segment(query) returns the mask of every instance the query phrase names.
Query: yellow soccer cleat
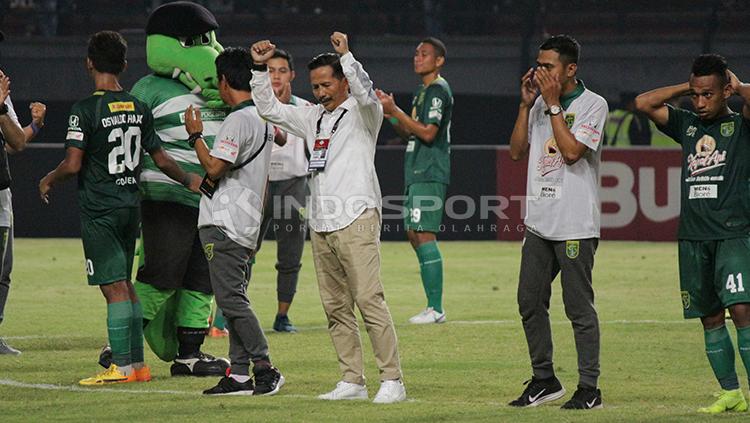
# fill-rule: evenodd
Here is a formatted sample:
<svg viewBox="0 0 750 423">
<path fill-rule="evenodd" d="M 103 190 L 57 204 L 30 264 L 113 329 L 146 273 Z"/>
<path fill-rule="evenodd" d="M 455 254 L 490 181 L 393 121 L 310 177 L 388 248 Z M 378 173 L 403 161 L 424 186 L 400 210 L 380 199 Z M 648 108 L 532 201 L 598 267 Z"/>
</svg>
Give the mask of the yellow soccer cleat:
<svg viewBox="0 0 750 423">
<path fill-rule="evenodd" d="M 100 386 L 109 384 L 136 381 L 136 375 L 133 371 L 130 376 L 123 374 L 115 364 L 111 364 L 109 368 L 92 377 L 80 380 L 78 384 L 85 386 Z"/>
<path fill-rule="evenodd" d="M 714 403 L 709 406 L 698 409 L 698 412 L 713 414 L 717 414 L 728 411 L 737 412 L 745 412 L 749 408 L 741 389 L 736 389 L 734 390 L 723 390 L 718 394 L 715 395 L 719 398 Z"/>
</svg>

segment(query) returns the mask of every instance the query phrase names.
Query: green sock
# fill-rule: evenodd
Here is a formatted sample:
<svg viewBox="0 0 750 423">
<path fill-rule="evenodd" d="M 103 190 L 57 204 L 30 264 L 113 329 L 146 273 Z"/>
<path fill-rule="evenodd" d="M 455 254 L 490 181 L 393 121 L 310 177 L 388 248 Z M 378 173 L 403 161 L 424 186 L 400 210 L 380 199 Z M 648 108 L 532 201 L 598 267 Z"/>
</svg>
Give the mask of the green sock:
<svg viewBox="0 0 750 423">
<path fill-rule="evenodd" d="M 442 258 L 436 242 L 434 241 L 422 244 L 416 248 L 416 253 L 418 258 L 423 286 L 428 300 L 428 307 L 432 307 L 436 312 L 443 313 L 442 304 L 443 278 Z"/>
<path fill-rule="evenodd" d="M 225 329 L 226 325 L 226 321 L 224 316 L 220 308 L 217 307 L 216 310 L 213 321 L 212 326 L 222 330 Z"/>
<path fill-rule="evenodd" d="M 737 328 L 737 333 L 738 345 L 739 353 L 749 378 L 750 378 L 750 326 L 741 328 Z"/>
<path fill-rule="evenodd" d="M 109 341 L 112 350 L 113 358 L 113 363 L 119 366 L 131 365 L 131 322 L 133 318 L 133 310 L 131 300 L 119 302 L 113 303 L 107 305 L 107 322 Z"/>
<path fill-rule="evenodd" d="M 733 345 L 726 326 L 704 331 L 706 349 L 706 353 L 711 366 L 717 379 L 724 390 L 732 390 L 740 388 L 735 368 L 735 355 Z"/>
<path fill-rule="evenodd" d="M 130 336 L 131 342 L 131 361 L 135 364 L 144 362 L 144 349 L 143 326 L 143 311 L 140 302 L 134 302 L 132 306 L 131 332 Z"/>
</svg>

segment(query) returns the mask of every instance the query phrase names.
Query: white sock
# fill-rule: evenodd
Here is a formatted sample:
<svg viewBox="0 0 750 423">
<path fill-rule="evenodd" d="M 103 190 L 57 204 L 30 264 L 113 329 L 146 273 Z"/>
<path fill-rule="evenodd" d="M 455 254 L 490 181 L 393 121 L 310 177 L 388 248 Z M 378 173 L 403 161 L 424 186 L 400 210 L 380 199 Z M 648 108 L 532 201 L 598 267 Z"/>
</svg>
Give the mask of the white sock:
<svg viewBox="0 0 750 423">
<path fill-rule="evenodd" d="M 230 378 L 231 378 L 240 383 L 245 383 L 249 381 L 251 379 L 249 375 L 242 375 L 234 374 L 230 374 Z"/>
<path fill-rule="evenodd" d="M 128 366 L 124 366 L 118 367 L 119 370 L 123 375 L 128 376 L 133 372 L 133 369 L 132 365 L 126 365 Z"/>
</svg>

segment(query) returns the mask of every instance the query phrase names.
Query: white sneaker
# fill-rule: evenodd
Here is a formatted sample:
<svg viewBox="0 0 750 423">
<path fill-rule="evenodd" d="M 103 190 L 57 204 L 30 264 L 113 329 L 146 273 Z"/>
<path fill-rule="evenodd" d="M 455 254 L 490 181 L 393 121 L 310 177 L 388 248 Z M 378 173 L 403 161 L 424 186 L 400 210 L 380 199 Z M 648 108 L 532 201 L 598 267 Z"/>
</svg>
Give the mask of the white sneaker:
<svg viewBox="0 0 750 423">
<path fill-rule="evenodd" d="M 424 310 L 418 314 L 410 318 L 409 322 L 413 324 L 420 324 L 443 323 L 446 321 L 446 312 L 439 313 L 435 311 L 432 307 L 429 307 Z"/>
<path fill-rule="evenodd" d="M 362 385 L 340 381 L 337 384 L 335 389 L 330 392 L 318 396 L 318 399 L 325 400 L 364 400 L 368 399 L 368 393 L 365 385 Z"/>
<path fill-rule="evenodd" d="M 404 384 L 401 380 L 386 380 L 381 383 L 381 386 L 372 403 L 377 403 L 384 404 L 400 402 L 406 400 L 406 392 Z"/>
</svg>

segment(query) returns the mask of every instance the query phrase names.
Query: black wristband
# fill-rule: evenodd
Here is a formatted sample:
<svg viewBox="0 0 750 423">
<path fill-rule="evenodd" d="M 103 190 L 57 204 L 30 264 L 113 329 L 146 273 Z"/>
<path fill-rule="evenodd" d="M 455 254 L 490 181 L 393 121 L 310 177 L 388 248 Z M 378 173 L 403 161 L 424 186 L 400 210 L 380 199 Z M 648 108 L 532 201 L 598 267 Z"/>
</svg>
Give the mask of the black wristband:
<svg viewBox="0 0 750 423">
<path fill-rule="evenodd" d="M 0 115 L 6 115 L 9 111 L 7 104 L 3 103 L 0 107 Z"/>
<path fill-rule="evenodd" d="M 259 71 L 263 72 L 267 71 L 267 65 L 266 63 L 260 64 L 253 63 L 250 67 L 252 71 Z"/>
<path fill-rule="evenodd" d="M 197 133 L 190 134 L 189 139 L 188 137 L 187 142 L 191 148 L 194 148 L 195 144 L 197 140 L 203 138 L 203 136 L 202 132 L 195 132 Z"/>
</svg>

